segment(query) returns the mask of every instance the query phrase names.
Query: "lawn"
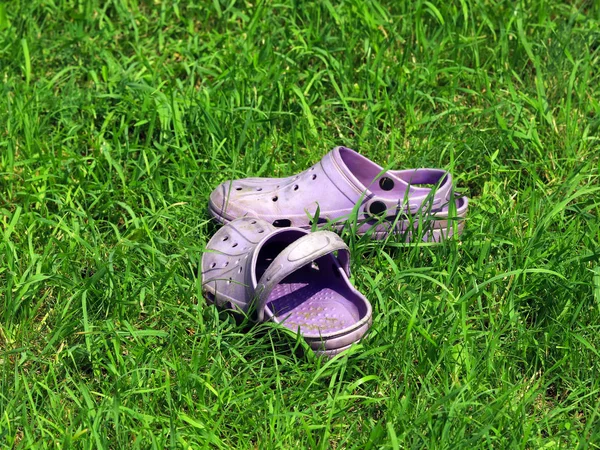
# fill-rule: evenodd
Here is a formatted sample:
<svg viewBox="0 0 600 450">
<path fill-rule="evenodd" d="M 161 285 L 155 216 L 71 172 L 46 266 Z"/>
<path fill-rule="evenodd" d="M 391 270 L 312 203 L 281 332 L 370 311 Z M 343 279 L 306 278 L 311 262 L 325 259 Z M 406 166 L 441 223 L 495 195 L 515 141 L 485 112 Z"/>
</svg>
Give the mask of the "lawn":
<svg viewBox="0 0 600 450">
<path fill-rule="evenodd" d="M 411 448 L 600 448 L 600 2 L 505 1 L 261 0 L 13 0 L 0 5 L 0 445 L 9 448 L 321 448 L 326 449 Z M 344 355 L 322 361 L 272 323 L 253 327 L 205 304 L 198 266 L 207 242 L 217 228 L 206 210 L 209 193 L 220 181 L 251 176 L 289 176 L 310 166 L 336 145 L 349 146 L 388 168 L 441 167 L 454 173 L 458 191 L 471 197 L 470 209 L 463 237 L 437 245 L 393 239 L 383 242 L 344 233 L 352 253 L 353 282 L 374 305 L 373 325 L 365 340 Z"/>
</svg>

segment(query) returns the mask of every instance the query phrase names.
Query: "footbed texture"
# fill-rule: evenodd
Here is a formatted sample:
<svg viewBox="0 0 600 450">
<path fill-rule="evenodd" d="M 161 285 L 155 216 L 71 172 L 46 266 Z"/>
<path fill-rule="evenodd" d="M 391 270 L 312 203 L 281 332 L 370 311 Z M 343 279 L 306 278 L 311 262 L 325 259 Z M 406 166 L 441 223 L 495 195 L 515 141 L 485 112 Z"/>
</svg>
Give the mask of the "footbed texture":
<svg viewBox="0 0 600 450">
<path fill-rule="evenodd" d="M 284 326 L 295 332 L 299 327 L 303 335 L 310 335 L 333 334 L 354 324 L 360 317 L 357 306 L 337 291 L 324 287 L 312 286 L 307 283 L 300 283 L 286 282 L 278 285 L 273 291 L 268 302 L 268 306 L 273 312 L 274 316 L 280 320 Z"/>
<path fill-rule="evenodd" d="M 266 302 L 266 306 L 271 312 L 274 319 L 293 331 L 300 328 L 305 336 L 333 335 L 354 325 L 366 315 L 366 309 L 362 304 L 361 299 L 343 282 L 339 282 L 342 278 L 338 268 L 334 266 L 333 257 L 327 256 L 319 259 L 318 263 L 307 265 L 281 280 L 272 290 Z"/>
</svg>

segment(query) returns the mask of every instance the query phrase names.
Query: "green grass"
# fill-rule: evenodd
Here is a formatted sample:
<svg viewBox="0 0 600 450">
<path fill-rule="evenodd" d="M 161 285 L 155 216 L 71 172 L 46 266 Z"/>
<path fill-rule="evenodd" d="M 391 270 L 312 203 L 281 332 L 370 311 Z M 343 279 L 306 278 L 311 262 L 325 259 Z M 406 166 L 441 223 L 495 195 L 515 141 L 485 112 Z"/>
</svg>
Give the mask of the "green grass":
<svg viewBox="0 0 600 450">
<path fill-rule="evenodd" d="M 0 445 L 9 448 L 444 448 L 600 448 L 600 72 L 600 7 L 598 2 L 416 1 L 341 0 L 305 1 L 16 0 L 0 3 Z M 251 328 L 204 304 L 198 268 L 206 243 L 216 228 L 205 209 L 210 191 L 222 180 L 251 176 L 285 176 L 305 169 L 336 144 L 352 147 L 381 164 L 399 168 L 435 166 L 450 169 L 472 202 L 464 236 L 438 246 L 376 242 L 351 236 L 353 282 L 374 304 L 374 321 L 367 339 L 346 355 L 325 362 L 301 351 L 306 347 L 269 323 Z"/>
</svg>

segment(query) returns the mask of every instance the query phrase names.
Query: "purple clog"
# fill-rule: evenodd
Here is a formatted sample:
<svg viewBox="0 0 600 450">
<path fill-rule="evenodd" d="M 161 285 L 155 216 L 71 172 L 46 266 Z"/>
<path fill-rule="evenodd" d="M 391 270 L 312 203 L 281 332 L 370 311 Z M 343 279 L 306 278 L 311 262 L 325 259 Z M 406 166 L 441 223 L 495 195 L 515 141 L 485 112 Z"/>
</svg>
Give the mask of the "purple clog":
<svg viewBox="0 0 600 450">
<path fill-rule="evenodd" d="M 348 348 L 363 337 L 371 323 L 372 309 L 368 300 L 350 284 L 349 249 L 337 234 L 327 231 L 310 232 L 300 228 L 277 228 L 262 219 L 240 218 L 225 225 L 210 240 L 201 262 L 204 293 L 210 301 L 220 307 L 247 312 L 255 308 L 257 321 L 272 320 L 301 335 L 318 355 L 332 356 Z"/>
<path fill-rule="evenodd" d="M 468 197 L 458 197 L 453 193 L 452 178 L 448 172 L 438 169 L 417 169 L 388 171 L 352 150 L 344 147 L 337 147 L 323 157 L 321 161 L 298 175 L 280 179 L 264 178 L 250 178 L 222 183 L 210 194 L 209 211 L 219 222 L 226 223 L 241 217 L 261 218 L 276 227 L 295 227 L 308 229 L 312 226 L 311 219 L 319 211 L 318 224 L 333 223 L 336 229 L 342 228 L 344 222 L 356 220 L 356 228 L 360 235 L 370 230 L 377 239 L 386 236 L 391 232 L 404 234 L 407 240 L 412 238 L 415 228 L 423 228 L 423 240 L 438 241 L 462 230 L 468 206 Z"/>
</svg>

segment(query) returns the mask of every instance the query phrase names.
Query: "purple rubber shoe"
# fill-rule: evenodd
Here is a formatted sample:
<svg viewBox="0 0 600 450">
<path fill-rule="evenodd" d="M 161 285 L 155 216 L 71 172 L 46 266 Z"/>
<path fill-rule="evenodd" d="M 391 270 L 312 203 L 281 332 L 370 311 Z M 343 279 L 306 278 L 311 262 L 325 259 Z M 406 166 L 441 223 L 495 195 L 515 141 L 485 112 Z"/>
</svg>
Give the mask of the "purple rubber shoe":
<svg viewBox="0 0 600 450">
<path fill-rule="evenodd" d="M 250 178 L 222 183 L 210 194 L 209 211 L 219 222 L 226 223 L 240 217 L 262 218 L 276 227 L 297 227 L 307 229 L 311 227 L 311 218 L 319 208 L 319 224 L 333 222 L 335 229 L 340 229 L 345 221 L 353 217 L 353 210 L 357 212 L 357 230 L 360 235 L 370 230 L 375 238 L 386 237 L 390 232 L 403 233 L 409 241 L 418 227 L 423 228 L 423 239 L 427 241 L 438 241 L 456 232 L 461 233 L 468 206 L 468 197 L 456 197 L 453 192 L 452 177 L 447 171 L 436 169 L 416 169 L 388 171 L 352 150 L 344 147 L 336 147 L 312 167 L 297 175 L 281 179 L 263 178 Z"/>
<path fill-rule="evenodd" d="M 257 321 L 272 320 L 301 335 L 316 353 L 330 357 L 348 348 L 363 337 L 371 324 L 372 309 L 368 300 L 350 284 L 349 249 L 337 234 L 327 231 L 310 232 L 299 228 L 277 228 L 260 219 L 244 218 L 235 220 L 221 228 L 210 240 L 201 262 L 204 293 L 208 300 L 219 307 L 247 312 L 255 306 Z"/>
</svg>

